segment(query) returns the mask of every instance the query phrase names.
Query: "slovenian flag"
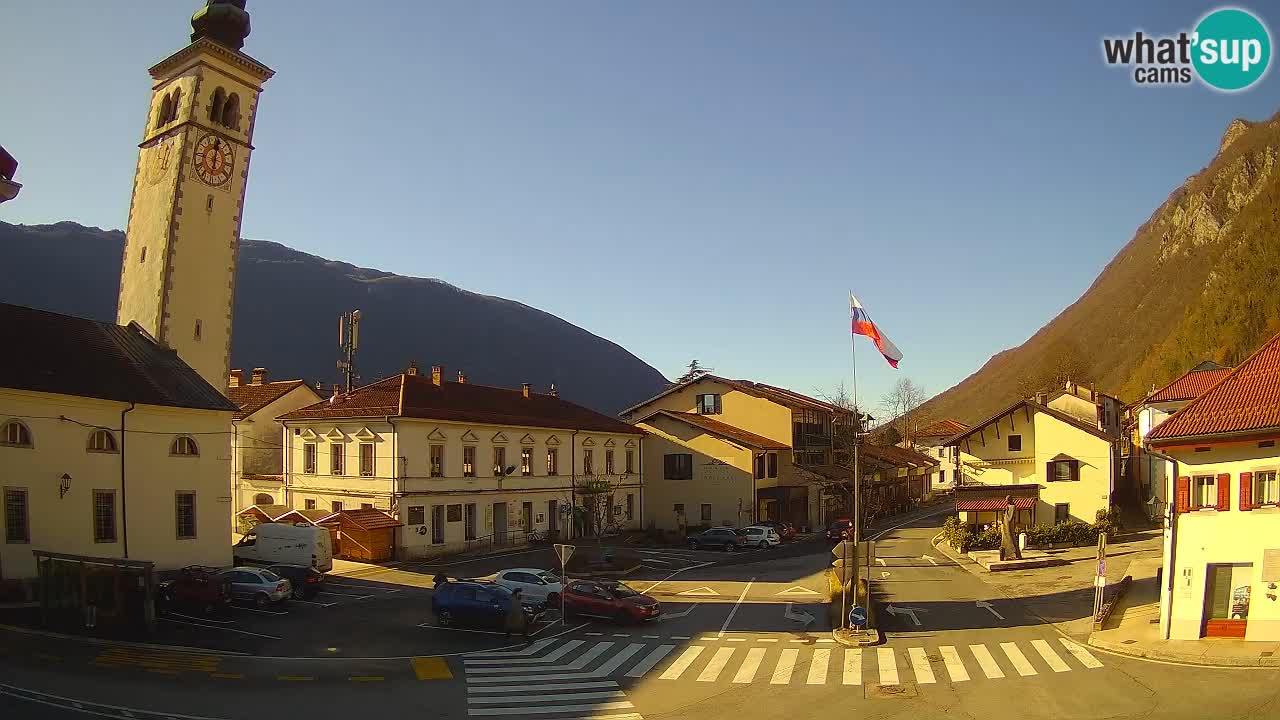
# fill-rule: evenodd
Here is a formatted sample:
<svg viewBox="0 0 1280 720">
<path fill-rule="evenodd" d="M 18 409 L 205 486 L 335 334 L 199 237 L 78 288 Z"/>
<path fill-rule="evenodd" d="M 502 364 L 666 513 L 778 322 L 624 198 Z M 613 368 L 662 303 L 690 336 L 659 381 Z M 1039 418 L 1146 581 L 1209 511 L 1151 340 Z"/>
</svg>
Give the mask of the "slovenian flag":
<svg viewBox="0 0 1280 720">
<path fill-rule="evenodd" d="M 875 343 L 879 351 L 890 365 L 896 369 L 903 356 L 900 350 L 880 331 L 856 297 L 850 292 L 849 300 L 853 334 L 867 336 Z"/>
</svg>

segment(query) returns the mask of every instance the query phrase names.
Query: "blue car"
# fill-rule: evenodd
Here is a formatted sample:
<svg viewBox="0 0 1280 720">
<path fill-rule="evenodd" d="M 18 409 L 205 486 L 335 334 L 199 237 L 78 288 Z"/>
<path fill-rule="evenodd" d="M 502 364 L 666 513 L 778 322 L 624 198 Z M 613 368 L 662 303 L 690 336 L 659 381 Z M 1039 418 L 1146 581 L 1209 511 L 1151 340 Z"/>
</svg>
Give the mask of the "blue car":
<svg viewBox="0 0 1280 720">
<path fill-rule="evenodd" d="M 457 625 L 502 629 L 512 597 L 512 592 L 496 583 L 466 580 L 442 580 L 437 578 L 431 602 L 431 608 L 438 625 L 447 627 Z M 527 621 L 531 625 L 542 610 L 542 604 L 535 601 L 530 600 L 521 602 Z"/>
</svg>

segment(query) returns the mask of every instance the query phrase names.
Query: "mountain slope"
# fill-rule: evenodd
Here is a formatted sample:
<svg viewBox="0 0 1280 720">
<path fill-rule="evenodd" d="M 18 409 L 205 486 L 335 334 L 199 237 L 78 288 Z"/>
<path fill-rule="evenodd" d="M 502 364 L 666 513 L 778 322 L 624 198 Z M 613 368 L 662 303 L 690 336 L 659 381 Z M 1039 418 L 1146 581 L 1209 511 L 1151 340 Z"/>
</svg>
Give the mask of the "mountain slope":
<svg viewBox="0 0 1280 720">
<path fill-rule="evenodd" d="M 357 307 L 364 313 L 357 365 L 365 382 L 402 370 L 412 359 L 425 369 L 443 364 L 450 379 L 463 369 L 471 382 L 511 387 L 530 381 L 541 392 L 554 382 L 562 397 L 611 415 L 659 391 L 667 382 L 659 372 L 618 345 L 542 311 L 516 302 L 466 291 L 439 280 L 407 277 L 318 258 L 273 242 L 244 240 L 241 245 L 236 290 L 232 367 L 268 366 L 272 377 L 298 377 L 330 383 L 337 380 L 337 315 Z M 124 234 L 66 222 L 40 226 L 0 224 L 0 301 L 102 320 L 114 320 Z"/>
<path fill-rule="evenodd" d="M 1027 391 L 1065 373 L 1133 402 L 1207 358 L 1232 366 L 1280 329 L 1280 179 L 1276 168 L 1280 145 L 1280 113 L 1264 123 L 1233 120 L 1224 135 L 1218 152 L 1207 167 L 1176 188 L 1080 298 L 1021 345 L 994 355 L 981 369 L 926 404 L 927 414 L 973 422 L 994 413 Z"/>
</svg>

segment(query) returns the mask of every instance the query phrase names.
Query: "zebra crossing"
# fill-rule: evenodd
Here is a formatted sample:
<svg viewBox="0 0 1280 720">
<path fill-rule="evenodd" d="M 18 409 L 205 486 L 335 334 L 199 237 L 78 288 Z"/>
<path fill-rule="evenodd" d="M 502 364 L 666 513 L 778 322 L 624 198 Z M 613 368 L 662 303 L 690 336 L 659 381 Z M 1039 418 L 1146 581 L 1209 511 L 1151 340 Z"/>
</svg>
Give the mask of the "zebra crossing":
<svg viewBox="0 0 1280 720">
<path fill-rule="evenodd" d="M 1062 636 L 1054 642 L 1044 639 L 957 645 L 861 648 L 808 645 L 797 647 L 772 644 L 734 645 L 695 641 L 683 645 L 606 640 L 546 638 L 517 651 L 474 653 L 463 658 L 468 694 L 468 714 L 474 717 L 527 716 L 532 720 L 555 720 L 590 716 L 594 720 L 642 720 L 617 680 L 653 679 L 658 682 L 726 683 L 733 685 L 757 683 L 803 687 L 834 685 L 866 685 L 896 686 L 910 681 L 918 686 L 1023 678 L 1102 668 L 1102 663 L 1082 645 Z"/>
</svg>

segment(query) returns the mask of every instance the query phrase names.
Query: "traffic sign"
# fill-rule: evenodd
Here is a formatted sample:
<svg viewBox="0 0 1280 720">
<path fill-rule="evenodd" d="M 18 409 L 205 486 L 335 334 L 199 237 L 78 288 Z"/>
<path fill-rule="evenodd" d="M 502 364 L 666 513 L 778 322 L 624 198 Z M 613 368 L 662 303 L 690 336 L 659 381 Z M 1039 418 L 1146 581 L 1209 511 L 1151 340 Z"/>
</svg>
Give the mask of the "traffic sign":
<svg viewBox="0 0 1280 720">
<path fill-rule="evenodd" d="M 852 562 L 846 564 L 841 560 L 837 559 L 832 565 L 832 569 L 839 581 L 843 584 L 848 584 L 853 580 L 857 572 L 858 567 L 856 563 Z"/>
<path fill-rule="evenodd" d="M 834 546 L 831 553 L 837 558 L 851 563 L 857 556 L 857 544 L 850 540 L 845 540 Z"/>
<path fill-rule="evenodd" d="M 849 624 L 856 626 L 865 626 L 867 619 L 867 614 L 865 608 L 858 606 L 854 606 L 849 613 Z"/>
<path fill-rule="evenodd" d="M 576 549 L 576 545 L 564 544 L 554 544 L 553 547 L 563 567 Z"/>
</svg>

